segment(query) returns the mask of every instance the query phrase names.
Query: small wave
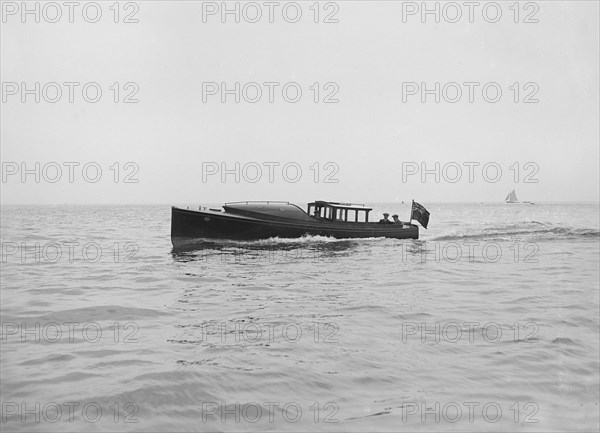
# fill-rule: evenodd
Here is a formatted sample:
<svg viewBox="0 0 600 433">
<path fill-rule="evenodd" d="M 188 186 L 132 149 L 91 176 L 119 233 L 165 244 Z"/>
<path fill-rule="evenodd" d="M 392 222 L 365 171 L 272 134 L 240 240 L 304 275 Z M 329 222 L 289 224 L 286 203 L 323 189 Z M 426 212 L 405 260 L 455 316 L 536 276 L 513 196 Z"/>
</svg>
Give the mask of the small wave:
<svg viewBox="0 0 600 433">
<path fill-rule="evenodd" d="M 557 344 L 567 346 L 580 346 L 580 344 L 567 337 L 558 337 L 552 340 L 552 344 Z"/>
</svg>

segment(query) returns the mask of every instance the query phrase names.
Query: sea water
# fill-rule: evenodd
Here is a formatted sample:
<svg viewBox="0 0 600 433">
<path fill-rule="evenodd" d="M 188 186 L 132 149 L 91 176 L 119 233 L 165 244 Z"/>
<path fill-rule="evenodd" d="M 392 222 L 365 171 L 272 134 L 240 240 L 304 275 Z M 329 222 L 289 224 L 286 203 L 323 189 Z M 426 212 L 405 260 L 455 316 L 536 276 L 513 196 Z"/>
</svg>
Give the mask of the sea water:
<svg viewBox="0 0 600 433">
<path fill-rule="evenodd" d="M 170 206 L 8 206 L 2 207 L 1 338 L 2 431 L 501 431 L 597 431 L 599 427 L 599 206 L 593 203 L 481 204 L 422 203 L 432 212 L 428 230 L 420 228 L 420 240 L 303 238 L 294 240 L 273 239 L 254 242 L 209 242 L 192 251 L 173 251 L 170 241 Z M 387 211 L 408 220 L 409 203 L 375 204 L 374 218 Z"/>
</svg>

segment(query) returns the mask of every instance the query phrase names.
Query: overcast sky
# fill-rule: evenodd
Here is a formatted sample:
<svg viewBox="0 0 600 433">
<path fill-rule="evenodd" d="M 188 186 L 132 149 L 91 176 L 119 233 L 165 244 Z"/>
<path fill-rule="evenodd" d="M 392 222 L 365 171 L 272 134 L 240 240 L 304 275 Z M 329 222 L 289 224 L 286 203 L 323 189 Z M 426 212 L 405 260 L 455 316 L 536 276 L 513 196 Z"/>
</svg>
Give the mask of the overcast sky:
<svg viewBox="0 0 600 433">
<path fill-rule="evenodd" d="M 112 2 L 101 2 L 103 16 L 94 24 L 94 8 L 76 9 L 69 24 L 68 9 L 62 5 L 62 18 L 54 24 L 57 9 L 40 10 L 40 23 L 33 14 L 21 16 L 21 2 L 3 2 L 1 41 L 1 119 L 2 203 L 196 203 L 267 199 L 303 202 L 320 199 L 364 202 L 419 201 L 501 201 L 513 187 L 522 201 L 599 201 L 599 2 L 570 0 L 521 4 L 518 17 L 510 2 L 501 2 L 502 16 L 494 24 L 495 9 L 474 9 L 471 24 L 467 7 L 461 7 L 462 17 L 454 24 L 457 10 L 440 3 L 440 23 L 432 15 L 420 16 L 420 3 L 382 1 L 320 3 L 318 18 L 312 2 L 299 2 L 303 16 L 294 24 L 296 9 L 281 1 L 269 23 L 269 8 L 259 1 L 262 19 L 252 24 L 258 8 L 240 3 L 240 23 L 231 15 L 210 14 L 219 3 L 142 1 L 126 7 L 122 2 L 116 24 Z M 103 94 L 97 103 L 87 102 L 81 94 L 84 84 L 96 82 Z M 239 104 L 234 93 L 222 95 L 221 82 L 231 89 L 240 82 Z M 421 95 L 422 82 L 431 90 L 440 82 L 440 92 Z M 22 83 L 32 90 L 39 81 L 41 91 L 23 95 Z M 65 82 L 75 82 L 72 104 Z M 433 172 L 422 180 L 422 162 Z M 256 86 L 248 83 L 259 83 L 263 95 L 257 103 Z M 55 86 L 45 84 L 58 82 L 63 95 L 58 99 Z M 95 97 L 95 86 L 87 86 L 89 100 Z M 457 86 L 446 83 L 457 83 L 463 95 L 455 104 Z M 231 171 L 222 182 L 221 173 L 224 164 Z M 35 182 L 35 164 L 39 163 L 39 183 Z M 439 162 L 439 183 L 435 178 L 435 162 Z M 32 173 L 22 177 L 23 162 Z M 236 161 L 239 165 L 239 184 L 235 180 Z M 298 86 L 303 94 L 293 103 Z M 493 103 L 497 87 L 503 94 Z M 123 23 L 127 15 L 138 23 Z M 72 168 L 73 183 L 69 181 L 69 162 Z M 94 184 L 97 167 L 103 171 Z M 123 103 L 126 96 L 138 103 Z M 481 92 L 487 82 L 487 99 Z"/>
</svg>

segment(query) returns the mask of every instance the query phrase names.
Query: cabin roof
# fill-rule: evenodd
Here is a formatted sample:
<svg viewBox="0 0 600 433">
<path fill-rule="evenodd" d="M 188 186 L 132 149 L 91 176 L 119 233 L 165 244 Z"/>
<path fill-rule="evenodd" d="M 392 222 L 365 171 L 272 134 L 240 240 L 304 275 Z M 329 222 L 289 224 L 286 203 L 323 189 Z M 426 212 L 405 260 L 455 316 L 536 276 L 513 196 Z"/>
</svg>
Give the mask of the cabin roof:
<svg viewBox="0 0 600 433">
<path fill-rule="evenodd" d="M 318 200 L 314 202 L 308 204 L 310 205 L 323 206 L 329 206 L 334 207 L 340 209 L 359 210 L 366 211 L 370 211 L 373 209 L 367 207 L 363 204 L 342 203 Z"/>
</svg>

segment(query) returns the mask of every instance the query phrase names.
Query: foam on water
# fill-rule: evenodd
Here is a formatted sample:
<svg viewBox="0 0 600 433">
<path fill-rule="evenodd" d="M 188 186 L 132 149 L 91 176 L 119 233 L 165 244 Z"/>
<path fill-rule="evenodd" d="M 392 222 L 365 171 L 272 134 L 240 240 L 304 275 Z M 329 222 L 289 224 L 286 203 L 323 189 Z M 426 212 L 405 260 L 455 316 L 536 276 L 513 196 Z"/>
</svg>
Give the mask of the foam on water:
<svg viewBox="0 0 600 433">
<path fill-rule="evenodd" d="M 597 228 L 589 227 L 577 227 L 566 225 L 559 225 L 551 223 L 545 223 L 534 221 L 522 221 L 522 222 L 483 228 L 476 230 L 453 230 L 447 234 L 437 236 L 431 239 L 438 241 L 471 239 L 490 240 L 497 239 L 510 240 L 519 237 L 525 237 L 531 240 L 555 239 L 560 238 L 565 239 L 581 237 L 600 237 L 600 232 Z"/>
</svg>

